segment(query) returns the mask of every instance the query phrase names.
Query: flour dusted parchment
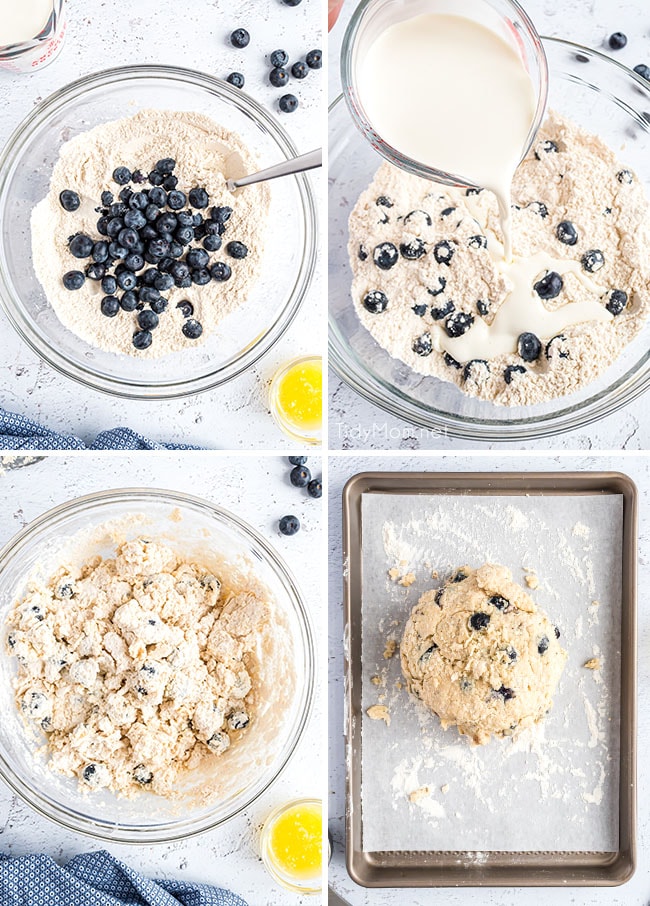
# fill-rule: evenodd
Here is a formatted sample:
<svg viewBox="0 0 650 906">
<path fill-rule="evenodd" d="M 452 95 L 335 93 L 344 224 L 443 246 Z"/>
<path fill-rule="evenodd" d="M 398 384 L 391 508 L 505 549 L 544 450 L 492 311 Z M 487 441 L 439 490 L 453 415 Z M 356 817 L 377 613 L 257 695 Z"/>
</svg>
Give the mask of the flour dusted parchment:
<svg viewBox="0 0 650 906">
<path fill-rule="evenodd" d="M 133 116 L 100 125 L 71 139 L 63 146 L 53 172 L 48 195 L 33 209 L 31 221 L 33 262 L 36 274 L 60 321 L 83 340 L 106 351 L 152 358 L 193 347 L 207 339 L 228 315 L 245 304 L 261 269 L 270 200 L 269 187 L 261 183 L 231 194 L 225 181 L 259 169 L 256 158 L 237 135 L 200 113 L 144 109 Z M 233 271 L 230 279 L 182 288 L 175 286 L 161 294 L 169 303 L 153 333 L 153 343 L 146 349 L 135 349 L 132 339 L 137 326 L 138 311 L 119 311 L 115 317 L 105 317 L 99 307 L 105 295 L 98 280 L 86 279 L 80 290 L 68 291 L 61 281 L 65 272 L 84 269 L 91 259 L 75 259 L 68 247 L 69 237 L 81 232 L 96 240 L 107 239 L 97 231 L 97 223 L 102 211 L 101 193 L 110 190 L 116 203 L 122 187 L 113 180 L 113 172 L 118 166 L 148 174 L 164 157 L 175 160 L 174 176 L 178 179 L 177 189 L 187 194 L 194 186 L 207 190 L 210 206 L 201 213 L 207 218 L 213 205 L 233 208 L 219 251 L 209 252 L 209 266 L 222 261 Z M 198 339 L 189 339 L 181 331 L 187 317 L 177 303 L 189 300 L 193 309 L 192 317 L 202 325 L 204 331 Z M 76 192 L 82 201 L 77 211 L 69 212 L 62 207 L 58 196 L 65 189 Z M 231 240 L 243 243 L 249 251 L 246 257 L 237 260 L 227 253 L 226 246 Z M 149 182 L 132 185 L 132 189 L 151 189 Z M 203 248 L 199 241 L 192 247 Z"/>
<path fill-rule="evenodd" d="M 512 187 L 513 245 L 515 260 L 542 254 L 567 264 L 561 292 L 543 303 L 548 312 L 574 302 L 598 304 L 595 310 L 606 320 L 589 320 L 566 327 L 554 335 L 537 337 L 542 347 L 533 361 L 518 354 L 516 339 L 509 354 L 492 355 L 488 341 L 479 358 L 468 361 L 454 349 L 459 329 L 470 335 L 475 324 L 491 324 L 513 286 L 500 268 L 501 237 L 496 198 L 488 191 L 452 189 L 409 174 L 384 162 L 370 186 L 360 197 L 349 219 L 349 254 L 353 273 L 352 296 L 359 318 L 382 348 L 417 372 L 455 383 L 467 394 L 505 405 L 529 405 L 563 395 L 588 384 L 605 371 L 644 325 L 650 311 L 650 208 L 641 182 L 602 141 L 556 113 L 550 113 L 533 147 L 516 172 Z M 531 279 L 531 299 L 534 284 L 546 276 L 544 270 Z"/>
<path fill-rule="evenodd" d="M 77 569 L 63 567 L 45 584 L 31 584 L 7 617 L 6 651 L 19 662 L 15 684 L 16 702 L 28 727 L 45 734 L 51 770 L 77 779 L 88 790 L 107 788 L 125 797 L 148 791 L 170 798 L 181 794 L 181 780 L 190 772 L 214 765 L 229 748 L 245 744 L 248 728 L 254 724 L 259 703 L 256 687 L 258 641 L 272 614 L 272 604 L 246 588 L 230 588 L 225 575 L 223 581 L 198 563 L 186 561 L 165 544 L 142 538 L 121 543 L 114 558 L 95 557 Z"/>
</svg>

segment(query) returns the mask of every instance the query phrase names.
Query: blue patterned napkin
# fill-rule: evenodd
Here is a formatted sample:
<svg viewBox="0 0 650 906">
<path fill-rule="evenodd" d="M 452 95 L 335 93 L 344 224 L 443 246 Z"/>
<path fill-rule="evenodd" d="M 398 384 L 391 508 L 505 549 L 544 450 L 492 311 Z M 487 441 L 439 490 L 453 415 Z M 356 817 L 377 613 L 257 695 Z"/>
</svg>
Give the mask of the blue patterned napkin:
<svg viewBox="0 0 650 906">
<path fill-rule="evenodd" d="M 4 906 L 180 906 L 247 906 L 244 900 L 229 891 L 207 885 L 165 880 L 151 880 L 143 877 L 104 851 L 76 855 L 65 867 L 58 866 L 48 855 L 40 854 L 11 858 L 0 853 L 0 903 Z"/>
<path fill-rule="evenodd" d="M 63 435 L 50 430 L 20 415 L 0 408 L 0 449 L 5 450 L 144 450 L 190 450 L 199 448 L 183 444 L 167 444 L 152 442 L 128 428 L 120 427 L 101 432 L 89 447 L 79 438 L 73 435 Z"/>
</svg>

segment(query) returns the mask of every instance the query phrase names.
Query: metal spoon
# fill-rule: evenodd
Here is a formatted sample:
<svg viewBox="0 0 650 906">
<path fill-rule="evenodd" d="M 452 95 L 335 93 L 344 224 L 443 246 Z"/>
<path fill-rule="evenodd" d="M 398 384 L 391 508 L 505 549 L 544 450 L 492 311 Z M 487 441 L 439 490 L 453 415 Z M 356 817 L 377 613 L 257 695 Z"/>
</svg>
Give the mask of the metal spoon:
<svg viewBox="0 0 650 906">
<path fill-rule="evenodd" d="M 226 184 L 229 191 L 233 192 L 239 188 L 256 183 L 317 168 L 322 166 L 322 150 L 320 148 L 270 167 L 253 174 L 235 179 L 228 179 Z"/>
</svg>

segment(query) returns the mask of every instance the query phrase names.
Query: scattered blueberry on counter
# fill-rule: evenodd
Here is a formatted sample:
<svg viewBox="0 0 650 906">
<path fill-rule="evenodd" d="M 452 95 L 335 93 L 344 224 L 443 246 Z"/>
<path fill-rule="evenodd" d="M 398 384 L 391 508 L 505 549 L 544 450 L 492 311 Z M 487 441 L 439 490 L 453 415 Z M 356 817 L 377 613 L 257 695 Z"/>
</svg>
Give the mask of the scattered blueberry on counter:
<svg viewBox="0 0 650 906">
<path fill-rule="evenodd" d="M 303 456 L 289 456 L 288 460 L 292 468 L 289 474 L 289 478 L 292 485 L 299 488 L 305 488 L 309 496 L 315 499 L 322 498 L 322 480 L 319 478 L 312 478 L 311 472 L 307 465 L 307 457 Z M 282 534 L 287 535 L 293 535 L 300 529 L 300 521 L 295 516 L 289 515 L 279 520 L 279 529 Z"/>
<path fill-rule="evenodd" d="M 289 93 L 281 97 L 279 101 L 279 109 L 283 112 L 287 113 L 294 112 L 298 108 L 299 104 L 298 100 L 295 95 Z"/>
<path fill-rule="evenodd" d="M 236 72 L 232 72 L 227 76 L 226 81 L 231 84 L 235 87 L 241 89 L 245 86 L 245 79 L 242 73 Z"/>
<path fill-rule="evenodd" d="M 247 47 L 250 42 L 250 34 L 245 28 L 237 28 L 230 34 L 230 42 L 233 47 L 240 49 Z"/>
<path fill-rule="evenodd" d="M 232 274 L 231 266 L 222 261 L 210 263 L 210 253 L 220 249 L 233 210 L 227 205 L 213 205 L 205 216 L 200 212 L 210 207 L 210 197 L 204 187 L 193 186 L 187 194 L 177 189 L 178 179 L 173 174 L 177 162 L 170 158 L 160 159 L 147 178 L 139 171 L 120 166 L 113 171 L 112 179 L 121 188 L 117 203 L 111 190 L 101 192 L 101 206 L 96 208 L 98 237 L 94 237 L 78 232 L 69 237 L 68 246 L 71 255 L 78 259 L 91 259 L 84 270 L 70 270 L 62 276 L 63 286 L 70 291 L 78 291 L 88 279 L 100 282 L 103 295 L 99 309 L 106 318 L 115 318 L 121 311 L 137 313 L 138 328 L 133 335 L 133 346 L 141 351 L 152 344 L 152 333 L 159 325 L 160 317 L 168 308 L 169 300 L 161 294 L 175 287 L 184 288 L 229 280 Z M 203 333 L 203 326 L 192 317 L 195 309 L 187 299 L 176 305 L 185 319 L 181 329 L 185 337 L 196 341 Z M 61 207 L 68 212 L 75 212 L 82 202 L 78 194 L 66 188 L 59 196 Z M 232 259 L 244 259 L 249 251 L 244 242 L 231 241 L 224 248 Z M 148 182 L 149 188 L 136 188 Z M 191 243 L 202 243 L 200 249 Z"/>
<path fill-rule="evenodd" d="M 300 522 L 296 516 L 290 515 L 282 517 L 279 521 L 279 529 L 282 534 L 287 536 L 291 536 L 297 533 L 300 528 Z"/>
<path fill-rule="evenodd" d="M 613 50 L 617 50 L 621 49 L 625 47 L 627 43 L 627 37 L 624 33 L 620 32 L 616 32 L 611 34 L 608 40 L 609 47 Z"/>
<path fill-rule="evenodd" d="M 650 67 L 646 64 L 639 64 L 634 67 L 634 72 L 646 80 L 650 81 Z"/>
<path fill-rule="evenodd" d="M 291 484 L 295 487 L 306 487 L 311 480 L 311 472 L 304 464 L 299 466 L 295 466 L 290 473 L 290 478 Z"/>
</svg>

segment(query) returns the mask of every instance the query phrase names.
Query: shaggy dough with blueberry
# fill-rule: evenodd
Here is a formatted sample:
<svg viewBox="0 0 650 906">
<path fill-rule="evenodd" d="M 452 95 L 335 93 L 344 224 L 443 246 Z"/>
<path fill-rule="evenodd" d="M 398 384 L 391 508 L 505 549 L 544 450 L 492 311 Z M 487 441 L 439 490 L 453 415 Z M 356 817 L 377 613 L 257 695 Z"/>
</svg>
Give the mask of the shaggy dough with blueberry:
<svg viewBox="0 0 650 906">
<path fill-rule="evenodd" d="M 424 593 L 410 615 L 401 644 L 401 662 L 408 689 L 439 717 L 444 728 L 454 725 L 477 744 L 487 743 L 492 736 L 509 736 L 542 720 L 549 709 L 567 657 L 558 640 L 560 633 L 512 578 L 510 571 L 503 566 L 486 564 L 477 569 L 461 568 L 447 586 Z"/>
<path fill-rule="evenodd" d="M 153 357 L 192 348 L 210 336 L 225 317 L 245 303 L 260 273 L 270 198 L 268 185 L 258 184 L 232 194 L 225 182 L 260 168 L 239 137 L 202 114 L 145 109 L 130 117 L 97 126 L 64 143 L 53 172 L 49 193 L 32 212 L 32 249 L 35 272 L 60 321 L 85 341 L 104 350 L 124 354 Z"/>
<path fill-rule="evenodd" d="M 641 180 L 621 164 L 603 141 L 551 112 L 532 149 L 517 171 L 512 185 L 513 249 L 515 262 L 538 254 L 556 262 L 552 271 L 542 267 L 524 287 L 531 304 L 552 312 L 574 302 L 591 303 L 600 320 L 592 318 L 539 337 L 529 326 L 513 335 L 510 352 L 494 356 L 490 351 L 489 332 L 479 356 L 468 359 L 457 351 L 480 322 L 491 327 L 512 288 L 507 269 L 502 267 L 501 236 L 496 199 L 488 191 L 452 189 L 409 174 L 385 162 L 351 213 L 349 252 L 353 276 L 352 295 L 359 318 L 382 348 L 417 372 L 456 383 L 467 394 L 506 405 L 527 405 L 558 397 L 589 384 L 606 370 L 643 326 L 650 312 L 650 209 Z"/>
<path fill-rule="evenodd" d="M 83 788 L 107 788 L 127 797 L 146 790 L 171 798 L 177 794 L 184 774 L 204 766 L 218 768 L 218 757 L 245 738 L 249 724 L 255 720 L 255 671 L 259 637 L 269 620 L 269 604 L 245 589 L 235 591 L 195 562 L 188 562 L 161 543 L 142 539 L 122 543 L 113 559 L 95 558 L 74 572 L 62 569 L 45 585 L 32 585 L 8 616 L 7 652 L 17 659 L 16 700 L 25 721 L 46 735 L 50 769 L 78 779 Z"/>
</svg>

